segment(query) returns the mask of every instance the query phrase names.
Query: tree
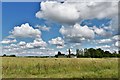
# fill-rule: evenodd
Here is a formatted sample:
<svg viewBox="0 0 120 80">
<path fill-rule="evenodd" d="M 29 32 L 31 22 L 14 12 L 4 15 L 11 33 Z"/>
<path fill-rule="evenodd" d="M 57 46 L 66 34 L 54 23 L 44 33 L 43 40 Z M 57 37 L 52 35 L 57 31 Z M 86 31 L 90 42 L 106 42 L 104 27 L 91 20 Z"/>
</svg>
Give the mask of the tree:
<svg viewBox="0 0 120 80">
<path fill-rule="evenodd" d="M 80 53 L 79 49 L 76 49 L 76 55 L 78 59 L 80 57 Z"/>
<path fill-rule="evenodd" d="M 99 58 L 102 58 L 104 56 L 104 52 L 101 48 L 97 48 L 99 49 L 96 49 L 97 53 L 98 56 L 99 54 Z"/>
<path fill-rule="evenodd" d="M 10 57 L 16 57 L 16 55 L 10 55 Z"/>
<path fill-rule="evenodd" d="M 88 48 L 90 49 L 85 48 L 84 51 L 84 55 L 80 54 L 83 53 L 78 49 L 76 49 L 76 56 L 79 57 L 85 57 L 89 58 L 89 57 L 93 58 L 97 58 L 108 57 L 120 57 L 120 50 L 118 55 L 117 52 L 114 52 L 112 53 L 108 51 L 104 51 L 100 48 L 96 49 L 92 48 Z"/>
<path fill-rule="evenodd" d="M 61 55 L 61 53 L 62 52 L 58 51 L 58 55 Z"/>
<path fill-rule="evenodd" d="M 110 57 L 110 52 L 108 51 L 103 52 L 105 53 L 105 57 Z"/>
<path fill-rule="evenodd" d="M 60 54 L 61 56 L 61 52 L 59 50 L 57 55 L 55 55 L 55 56 L 57 59 Z"/>
<path fill-rule="evenodd" d="M 68 50 L 69 54 L 68 56 L 70 59 L 71 55 L 71 50 L 70 49 Z"/>
<path fill-rule="evenodd" d="M 114 51 L 111 55 L 111 57 L 117 57 L 118 55 L 116 51 Z"/>
<path fill-rule="evenodd" d="M 95 56 L 95 54 L 96 50 L 92 48 L 88 49 L 88 51 L 90 55 L 90 57 L 94 58 Z"/>
<path fill-rule="evenodd" d="M 6 57 L 6 54 L 4 54 L 3 57 Z"/>
<path fill-rule="evenodd" d="M 86 47 L 84 50 L 84 57 L 90 57 L 90 53 L 88 49 Z"/>
<path fill-rule="evenodd" d="M 120 50 L 118 52 L 120 55 Z"/>
</svg>

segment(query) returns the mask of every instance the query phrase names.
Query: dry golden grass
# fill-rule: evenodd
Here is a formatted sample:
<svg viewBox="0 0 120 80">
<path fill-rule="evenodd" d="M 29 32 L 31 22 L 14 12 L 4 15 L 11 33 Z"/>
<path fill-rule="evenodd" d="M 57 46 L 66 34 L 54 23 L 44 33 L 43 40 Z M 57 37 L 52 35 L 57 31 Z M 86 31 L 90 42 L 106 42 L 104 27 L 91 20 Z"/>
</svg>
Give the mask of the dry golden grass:
<svg viewBox="0 0 120 80">
<path fill-rule="evenodd" d="M 2 74 L 3 78 L 84 78 L 117 78 L 118 76 L 118 58 L 15 58 L 5 57 L 3 58 L 2 59 L 2 67 L 3 65 Z"/>
</svg>

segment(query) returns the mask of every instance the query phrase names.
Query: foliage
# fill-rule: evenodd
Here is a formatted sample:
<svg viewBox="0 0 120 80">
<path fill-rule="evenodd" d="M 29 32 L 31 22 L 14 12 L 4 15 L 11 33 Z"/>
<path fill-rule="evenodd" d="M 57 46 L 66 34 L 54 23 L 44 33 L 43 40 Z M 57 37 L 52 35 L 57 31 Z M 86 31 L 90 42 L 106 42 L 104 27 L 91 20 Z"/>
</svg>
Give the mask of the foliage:
<svg viewBox="0 0 120 80">
<path fill-rule="evenodd" d="M 5 54 L 1 57 L 16 57 L 16 55 L 7 55 Z"/>
<path fill-rule="evenodd" d="M 86 57 L 86 58 L 102 58 L 102 57 L 120 57 L 120 53 L 117 54 L 115 51 L 114 53 L 110 53 L 109 51 L 103 51 L 102 49 L 98 48 L 99 49 L 89 48 L 89 49 L 84 49 L 84 52 L 78 49 L 76 49 L 76 55 L 79 59 L 80 57 Z M 83 53 L 85 53 L 83 54 Z M 82 52 L 83 52 L 83 53 Z"/>
</svg>

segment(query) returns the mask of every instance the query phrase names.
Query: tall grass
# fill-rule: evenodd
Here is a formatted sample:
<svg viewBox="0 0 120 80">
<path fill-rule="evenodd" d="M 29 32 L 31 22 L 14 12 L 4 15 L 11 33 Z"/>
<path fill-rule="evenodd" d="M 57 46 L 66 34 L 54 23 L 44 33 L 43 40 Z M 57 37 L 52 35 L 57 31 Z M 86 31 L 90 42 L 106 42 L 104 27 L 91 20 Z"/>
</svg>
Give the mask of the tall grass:
<svg viewBox="0 0 120 80">
<path fill-rule="evenodd" d="M 117 78 L 118 76 L 118 59 L 116 58 L 95 58 L 76 58 L 14 58 L 4 57 L 6 58 L 2 58 L 2 66 L 3 66 L 2 70 L 2 74 L 3 78 L 84 78 Z"/>
</svg>

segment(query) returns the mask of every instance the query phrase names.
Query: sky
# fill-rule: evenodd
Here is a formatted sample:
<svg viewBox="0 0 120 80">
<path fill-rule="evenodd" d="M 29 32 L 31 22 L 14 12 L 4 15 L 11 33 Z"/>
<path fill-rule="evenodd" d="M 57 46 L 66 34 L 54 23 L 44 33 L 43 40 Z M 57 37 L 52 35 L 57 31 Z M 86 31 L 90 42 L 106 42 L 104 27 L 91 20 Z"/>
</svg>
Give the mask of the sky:
<svg viewBox="0 0 120 80">
<path fill-rule="evenodd" d="M 7 54 L 9 55 L 14 54 L 18 56 L 30 56 L 49 55 L 53 55 L 57 54 L 58 50 L 65 54 L 68 54 L 68 51 L 69 47 L 74 55 L 76 50 L 76 49 L 93 48 L 100 48 L 111 52 L 118 51 L 120 39 L 119 38 L 120 34 L 118 34 L 118 6 L 118 2 L 106 2 L 103 0 L 100 2 L 94 2 L 96 1 L 88 2 L 72 2 L 72 0 L 62 0 L 62 3 L 60 0 L 56 1 L 42 1 L 38 2 L 2 2 L 2 41 L 0 42 L 2 45 L 2 52 L 3 50 L 2 56 L 3 54 Z"/>
</svg>

